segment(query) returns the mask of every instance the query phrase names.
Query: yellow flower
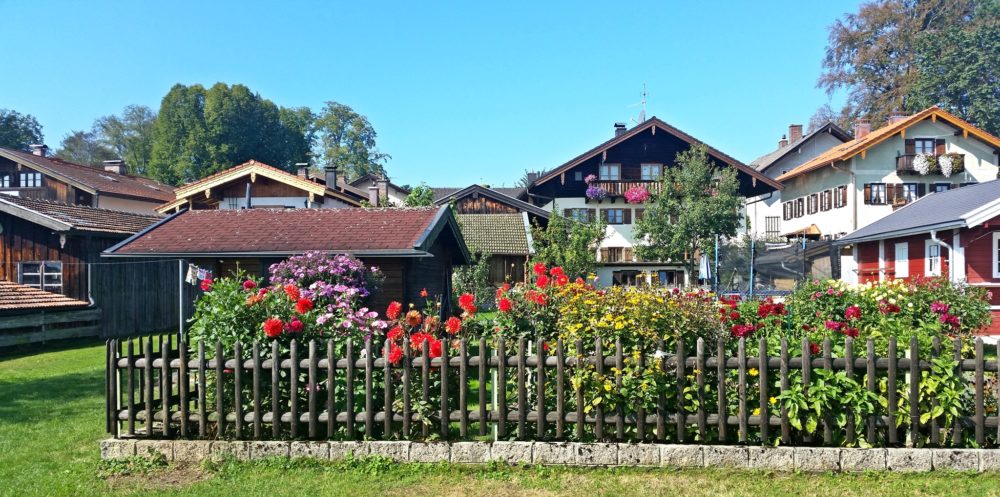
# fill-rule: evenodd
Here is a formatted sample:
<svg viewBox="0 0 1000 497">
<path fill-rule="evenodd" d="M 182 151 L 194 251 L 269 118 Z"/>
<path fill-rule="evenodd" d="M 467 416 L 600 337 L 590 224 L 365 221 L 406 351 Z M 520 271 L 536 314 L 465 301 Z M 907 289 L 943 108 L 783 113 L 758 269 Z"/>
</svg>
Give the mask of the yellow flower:
<svg viewBox="0 0 1000 497">
<path fill-rule="evenodd" d="M 752 376 L 758 376 L 759 372 L 756 368 L 750 368 L 748 372 L 749 375 Z"/>
<path fill-rule="evenodd" d="M 777 401 L 776 397 L 773 397 L 773 396 L 769 398 L 769 403 L 772 404 L 772 405 L 777 403 Z"/>
<path fill-rule="evenodd" d="M 752 415 L 755 416 L 759 416 L 761 412 L 762 411 L 758 408 L 756 408 L 752 411 Z"/>
</svg>

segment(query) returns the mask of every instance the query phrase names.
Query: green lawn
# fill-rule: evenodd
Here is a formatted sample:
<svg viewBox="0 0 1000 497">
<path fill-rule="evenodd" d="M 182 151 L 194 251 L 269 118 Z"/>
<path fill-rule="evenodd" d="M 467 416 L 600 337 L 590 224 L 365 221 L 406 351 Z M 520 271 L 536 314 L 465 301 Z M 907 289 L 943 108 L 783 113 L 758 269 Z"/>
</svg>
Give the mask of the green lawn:
<svg viewBox="0 0 1000 497">
<path fill-rule="evenodd" d="M 0 357 L 0 495 L 168 495 L 217 496 L 349 495 L 353 497 L 388 495 L 412 496 L 421 495 L 576 495 L 620 497 L 630 495 L 727 495 L 780 496 L 835 495 L 841 496 L 902 495 L 953 495 L 1000 496 L 1000 475 L 936 474 L 912 476 L 882 474 L 872 475 L 815 475 L 706 470 L 682 470 L 510 468 L 505 466 L 463 467 L 440 465 L 397 465 L 387 461 L 373 460 L 338 463 L 271 461 L 154 469 L 130 475 L 118 474 L 107 480 L 98 475 L 115 471 L 99 463 L 98 441 L 103 438 L 103 345 L 90 343 L 46 353 L 28 351 Z"/>
</svg>

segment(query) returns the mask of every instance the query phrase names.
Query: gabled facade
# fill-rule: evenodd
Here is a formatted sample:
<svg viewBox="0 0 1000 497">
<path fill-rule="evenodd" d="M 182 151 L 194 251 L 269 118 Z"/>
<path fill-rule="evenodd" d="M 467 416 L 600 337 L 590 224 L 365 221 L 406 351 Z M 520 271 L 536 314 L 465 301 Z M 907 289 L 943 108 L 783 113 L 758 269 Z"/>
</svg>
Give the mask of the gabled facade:
<svg viewBox="0 0 1000 497">
<path fill-rule="evenodd" d="M 360 177 L 350 182 L 350 186 L 367 193 L 373 190 L 379 200 L 384 199 L 388 201 L 390 206 L 403 206 L 405 200 L 409 193 L 409 190 L 393 183 L 386 177 L 382 175 L 372 173 Z"/>
<path fill-rule="evenodd" d="M 644 213 L 644 205 L 625 202 L 625 193 L 633 188 L 644 188 L 653 193 L 660 185 L 660 179 L 667 168 L 674 167 L 677 154 L 703 142 L 653 116 L 629 130 L 622 124 L 616 124 L 614 137 L 540 176 L 532 182 L 527 193 L 530 202 L 548 211 L 558 210 L 560 214 L 581 222 L 590 222 L 599 218 L 607 223 L 607 235 L 599 248 L 598 259 L 601 265 L 598 274 L 599 285 L 648 283 L 677 286 L 693 283 L 692 276 L 686 274 L 681 264 L 668 261 L 642 261 L 634 248 L 641 242 L 634 236 L 634 224 Z M 779 183 L 713 147 L 706 145 L 711 159 L 717 166 L 736 169 L 740 185 L 739 192 L 745 197 L 756 197 L 780 189 Z M 588 198 L 586 194 L 588 186 L 598 188 L 606 192 L 606 198 L 599 200 Z M 592 176 L 590 185 L 586 180 Z"/>
<path fill-rule="evenodd" d="M 888 216 L 895 210 L 927 195 L 997 178 L 997 155 L 1000 150 L 1000 139 L 981 130 L 942 109 L 931 107 L 913 115 L 895 118 L 882 128 L 870 132 L 863 120 L 855 127 L 855 139 L 834 147 L 778 177 L 784 186 L 782 193 L 782 234 L 790 236 L 802 235 L 811 238 L 836 239 Z M 841 258 L 841 277 L 850 281 L 857 281 L 855 260 L 844 253 Z M 933 164 L 947 162 L 951 170 L 949 175 L 944 174 L 940 167 L 921 170 L 924 164 Z"/>
<path fill-rule="evenodd" d="M 928 277 L 945 277 L 955 282 L 965 282 L 990 289 L 993 324 L 988 331 L 992 334 L 1000 334 L 1000 179 L 923 197 L 881 219 L 838 240 L 853 259 L 855 267 L 854 275 L 859 283 Z"/>
<path fill-rule="evenodd" d="M 788 133 L 778 143 L 777 149 L 751 162 L 753 168 L 770 178 L 775 179 L 836 146 L 851 140 L 851 135 L 833 123 L 828 123 L 804 135 L 802 124 L 793 124 L 789 126 Z M 749 221 L 749 231 L 755 238 L 770 241 L 778 241 L 788 231 L 784 229 L 782 215 L 782 191 L 775 191 L 752 199 L 747 206 L 747 214 Z"/>
<path fill-rule="evenodd" d="M 124 165 L 119 161 L 108 161 L 103 169 L 68 162 L 47 155 L 47 146 L 35 145 L 32 153 L 0 148 L 0 194 L 57 202 L 67 204 L 141 213 L 154 213 L 157 206 L 174 198 L 172 187 L 144 177 L 124 174 Z"/>
<path fill-rule="evenodd" d="M 183 209 L 198 210 L 264 208 L 334 208 L 359 207 L 366 197 L 344 186 L 335 169 L 328 170 L 324 178 L 310 178 L 307 173 L 300 175 L 294 175 L 260 162 L 252 160 L 245 163 L 177 188 L 174 192 L 176 198 L 170 202 L 160 205 L 157 210 L 161 213 L 178 212 Z M 328 181 L 339 186 L 327 188 Z"/>
</svg>

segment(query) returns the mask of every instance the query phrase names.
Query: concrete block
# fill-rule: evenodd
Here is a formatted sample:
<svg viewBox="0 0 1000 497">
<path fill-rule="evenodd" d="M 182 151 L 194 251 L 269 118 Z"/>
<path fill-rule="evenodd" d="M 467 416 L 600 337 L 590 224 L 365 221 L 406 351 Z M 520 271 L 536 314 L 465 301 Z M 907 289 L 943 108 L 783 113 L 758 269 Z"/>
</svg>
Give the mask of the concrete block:
<svg viewBox="0 0 1000 497">
<path fill-rule="evenodd" d="M 839 471 L 840 465 L 841 449 L 834 448 L 797 447 L 793 449 L 794 455 L 794 469 L 801 471 L 814 472 Z"/>
<path fill-rule="evenodd" d="M 369 453 L 367 444 L 358 442 L 329 442 L 329 458 L 332 460 L 340 460 L 345 458 L 349 455 L 358 458 L 367 456 Z"/>
<path fill-rule="evenodd" d="M 996 472 L 1000 471 L 1000 450 L 994 449 L 980 450 L 980 466 L 979 470 L 982 472 Z"/>
<path fill-rule="evenodd" d="M 211 441 L 195 440 L 178 440 L 174 442 L 174 461 L 197 462 L 207 459 L 211 456 Z"/>
<path fill-rule="evenodd" d="M 848 472 L 879 471 L 885 471 L 887 468 L 887 454 L 886 449 L 872 449 L 850 448 L 841 449 L 841 471 Z"/>
<path fill-rule="evenodd" d="M 606 443 L 575 443 L 576 457 L 577 465 L 598 466 L 612 466 L 617 464 L 618 458 L 618 444 Z"/>
<path fill-rule="evenodd" d="M 974 471 L 978 472 L 980 469 L 980 450 L 972 449 L 932 449 L 932 466 L 935 471 L 941 470 L 962 471 Z"/>
<path fill-rule="evenodd" d="M 326 442 L 316 441 L 293 441 L 290 445 L 289 454 L 291 458 L 304 457 L 326 460 L 330 459 L 330 444 Z"/>
<path fill-rule="evenodd" d="M 794 449 L 787 447 L 748 447 L 748 453 L 749 467 L 755 469 L 761 469 L 781 471 L 792 471 L 794 468 Z"/>
<path fill-rule="evenodd" d="M 532 451 L 532 461 L 534 464 L 551 465 L 561 465 L 574 464 L 576 459 L 575 448 L 572 444 L 557 442 L 535 442 Z"/>
<path fill-rule="evenodd" d="M 254 459 L 259 459 L 271 457 L 289 457 L 290 451 L 290 443 L 286 441 L 250 441 L 250 457 Z"/>
<path fill-rule="evenodd" d="M 660 464 L 665 467 L 690 468 L 703 467 L 705 463 L 703 451 L 703 447 L 696 445 L 659 445 L 660 457 Z"/>
<path fill-rule="evenodd" d="M 451 448 L 447 442 L 430 442 L 428 443 L 411 443 L 409 450 L 409 461 L 413 462 L 434 463 L 450 461 L 450 454 Z"/>
<path fill-rule="evenodd" d="M 891 471 L 900 472 L 922 472 L 932 470 L 932 450 L 920 449 L 891 448 L 887 450 L 887 469 Z"/>
<path fill-rule="evenodd" d="M 660 464 L 660 450 L 656 445 L 648 444 L 623 444 L 618 444 L 618 464 L 625 466 L 656 466 Z"/>
<path fill-rule="evenodd" d="M 173 441 L 165 440 L 138 440 L 135 447 L 136 455 L 142 457 L 148 457 L 158 453 L 163 455 L 167 461 L 173 461 Z"/>
<path fill-rule="evenodd" d="M 365 443 L 368 449 L 367 456 L 382 456 L 387 457 L 397 462 L 407 462 L 409 459 L 409 451 L 411 442 L 405 441 L 374 441 Z"/>
<path fill-rule="evenodd" d="M 212 457 L 232 457 L 239 460 L 246 460 L 250 459 L 250 447 L 248 442 L 234 441 L 212 441 L 210 451 Z"/>
<path fill-rule="evenodd" d="M 136 441 L 124 439 L 106 439 L 101 441 L 101 459 L 121 459 L 131 457 L 135 455 L 135 449 Z"/>
<path fill-rule="evenodd" d="M 715 446 L 709 445 L 703 447 L 703 459 L 705 467 L 716 468 L 747 468 L 749 464 L 748 455 L 748 448 L 740 446 Z"/>
<path fill-rule="evenodd" d="M 451 444 L 450 455 L 450 459 L 452 463 L 485 463 L 491 460 L 491 444 L 486 442 L 458 442 Z"/>
<path fill-rule="evenodd" d="M 491 459 L 501 461 L 510 464 L 530 464 L 532 461 L 532 450 L 533 442 L 494 442 L 491 448 Z"/>
</svg>

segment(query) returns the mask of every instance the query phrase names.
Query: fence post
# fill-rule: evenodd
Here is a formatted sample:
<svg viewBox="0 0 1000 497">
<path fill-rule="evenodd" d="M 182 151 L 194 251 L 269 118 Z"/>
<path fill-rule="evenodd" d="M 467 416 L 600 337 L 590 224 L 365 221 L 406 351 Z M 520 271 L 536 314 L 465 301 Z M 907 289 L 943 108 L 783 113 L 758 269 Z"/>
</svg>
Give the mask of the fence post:
<svg viewBox="0 0 1000 497">
<path fill-rule="evenodd" d="M 409 439 L 411 435 L 411 426 L 412 408 L 411 389 L 412 362 L 410 345 L 409 340 L 403 339 L 403 418 L 402 427 L 404 439 Z"/>
<path fill-rule="evenodd" d="M 975 433 L 976 443 L 981 447 L 985 445 L 985 412 L 984 379 L 984 347 L 982 338 L 977 337 L 975 341 Z"/>
<path fill-rule="evenodd" d="M 495 394 L 494 392 L 496 406 L 498 410 L 497 432 L 496 439 L 505 438 L 506 434 L 507 409 L 506 392 L 506 375 L 507 359 L 504 339 L 501 335 L 498 339 L 497 351 L 498 361 L 496 378 L 494 382 Z"/>
<path fill-rule="evenodd" d="M 153 435 L 153 393 L 154 389 L 153 384 L 153 367 L 152 344 L 151 338 L 145 342 L 144 355 L 144 368 L 145 374 L 144 378 L 145 392 L 145 419 L 144 436 L 148 438 Z"/>
<path fill-rule="evenodd" d="M 615 344 L 615 362 L 616 366 L 615 377 L 615 381 L 616 389 L 620 391 L 622 386 L 622 374 L 624 367 L 622 342 L 618 337 Z M 623 441 L 625 436 L 624 431 L 624 406 L 620 401 L 616 408 L 616 440 Z"/>
<path fill-rule="evenodd" d="M 128 337 L 127 342 L 127 378 L 126 382 L 127 396 L 126 400 L 127 410 L 127 433 L 129 437 L 135 437 L 135 375 L 134 366 L 135 362 L 134 349 L 134 339 Z"/>
<path fill-rule="evenodd" d="M 803 393 L 808 396 L 808 392 L 811 381 L 811 368 L 812 364 L 811 359 L 812 358 L 811 343 L 807 337 L 803 337 L 801 345 L 801 355 L 802 353 L 801 363 L 802 379 Z M 811 442 L 812 438 L 811 434 L 809 432 L 803 431 L 802 440 L 807 443 Z"/>
<path fill-rule="evenodd" d="M 272 435 L 275 440 L 280 439 L 282 422 L 281 418 L 282 414 L 280 409 L 281 401 L 279 384 L 280 380 L 281 358 L 279 354 L 279 345 L 277 340 L 273 340 L 271 350 L 271 378 L 272 382 L 271 409 Z"/>
<path fill-rule="evenodd" d="M 779 372 L 780 378 L 780 393 L 784 393 L 789 390 L 790 386 L 789 377 L 789 360 L 788 343 L 787 338 L 782 337 L 780 347 L 780 368 Z M 781 427 L 781 443 L 787 445 L 791 444 L 791 431 L 787 408 L 783 403 L 780 409 Z"/>
<path fill-rule="evenodd" d="M 962 345 L 961 338 L 956 337 L 953 341 L 954 358 L 957 363 L 955 368 L 956 375 L 960 377 L 963 375 L 962 356 Z M 954 421 L 953 434 L 953 445 L 958 446 L 962 443 L 963 433 L 963 424 L 960 416 Z"/>
<path fill-rule="evenodd" d="M 326 373 L 327 391 L 327 403 L 326 407 L 327 415 L 327 438 L 332 437 L 335 430 L 337 414 L 335 399 L 336 389 L 335 375 L 337 361 L 336 363 L 335 347 L 332 339 L 327 339 L 327 369 Z"/>
<path fill-rule="evenodd" d="M 347 434 L 348 438 L 352 440 L 356 438 L 355 427 L 355 410 L 354 406 L 355 388 L 355 357 L 353 347 L 354 347 L 353 340 L 349 338 L 346 345 L 346 351 L 347 367 L 345 377 L 345 385 L 346 389 L 345 394 L 346 426 Z"/>
<path fill-rule="evenodd" d="M 940 445 L 940 427 L 937 418 L 935 417 L 930 420 L 930 443 L 935 446 Z M 940 337 L 936 336 L 932 339 L 931 360 L 931 365 L 933 366 L 934 361 L 939 358 L 941 351 L 941 346 Z M 930 398 L 932 411 L 938 407 L 939 403 L 937 396 L 933 396 Z"/>
<path fill-rule="evenodd" d="M 517 428 L 517 439 L 524 440 L 526 436 L 527 403 L 526 380 L 526 343 L 524 338 L 518 339 L 517 366 L 517 387 L 518 391 L 517 396 L 518 407 Z"/>
<path fill-rule="evenodd" d="M 217 340 L 215 348 L 215 353 L 214 358 L 216 369 L 216 414 L 217 420 L 216 425 L 217 429 L 216 434 L 218 438 L 223 438 L 226 420 L 224 396 L 224 369 L 225 357 L 223 353 L 221 340 Z"/>
<path fill-rule="evenodd" d="M 392 435 L 393 418 L 394 416 L 393 409 L 393 394 L 391 364 L 389 356 L 391 340 L 386 339 L 383 345 L 384 375 L 384 400 L 383 439 L 388 441 Z"/>
<path fill-rule="evenodd" d="M 696 344 L 696 375 L 697 395 L 698 409 L 696 418 L 699 434 L 699 440 L 703 442 L 706 440 L 706 416 L 704 392 L 705 390 L 705 373 L 704 338 L 698 337 Z"/>
<path fill-rule="evenodd" d="M 596 418 L 595 423 L 595 438 L 599 441 L 603 441 L 604 435 L 604 411 L 603 407 L 604 403 L 602 398 L 602 402 L 598 403 L 595 408 L 595 414 Z M 604 358 L 601 338 L 595 338 L 595 349 L 596 371 L 598 378 L 602 378 L 604 375 Z"/>
<path fill-rule="evenodd" d="M 576 388 L 576 414 L 577 416 L 575 428 L 578 441 L 583 441 L 585 430 L 585 416 L 584 403 L 585 403 L 582 385 L 581 388 Z M 583 344 L 582 340 L 576 339 L 575 346 L 577 361 L 576 366 L 579 368 L 583 366 L 585 361 L 584 357 Z"/>
<path fill-rule="evenodd" d="M 759 340 L 759 379 L 758 383 L 759 387 L 760 435 L 763 444 L 767 445 L 769 436 L 769 427 L 770 417 L 769 412 L 768 365 L 767 343 L 766 338 L 762 337 Z"/>
<path fill-rule="evenodd" d="M 449 433 L 450 417 L 448 391 L 449 350 L 449 347 L 442 345 L 441 350 L 441 394 L 440 405 L 441 409 L 440 426 L 440 433 L 442 440 L 447 440 Z"/>
<path fill-rule="evenodd" d="M 468 423 L 469 419 L 467 402 L 468 398 L 467 392 L 468 390 L 468 373 L 467 369 L 468 365 L 467 342 L 464 338 L 459 341 L 459 356 L 460 360 L 459 371 L 459 401 L 460 435 L 464 440 L 468 434 Z"/>
<path fill-rule="evenodd" d="M 684 344 L 682 337 L 678 337 L 676 344 L 676 369 L 677 391 L 676 414 L 676 430 L 678 442 L 684 443 L 686 436 L 686 414 L 684 408 L 684 392 L 686 376 L 685 370 L 686 364 L 686 360 Z"/>
<path fill-rule="evenodd" d="M 912 335 L 910 342 L 909 353 L 910 357 L 909 378 L 910 430 L 910 444 L 915 448 L 921 445 L 920 440 L 920 422 L 919 399 L 920 374 L 919 363 L 919 351 L 917 337 Z"/>
<path fill-rule="evenodd" d="M 724 443 L 727 439 L 728 411 L 726 385 L 726 363 L 727 359 L 725 351 L 725 343 L 724 339 L 720 337 L 717 341 L 717 366 L 718 386 L 717 399 L 718 421 L 717 420 L 719 441 Z"/>
<path fill-rule="evenodd" d="M 479 419 L 479 436 L 487 436 L 487 392 L 486 388 L 487 380 L 487 364 L 486 341 L 485 337 L 481 337 L 479 341 L 479 362 L 478 373 Z"/>
<path fill-rule="evenodd" d="M 898 404 L 897 385 L 897 368 L 898 358 L 896 336 L 889 337 L 888 350 L 888 376 L 887 380 L 888 411 L 887 436 L 889 445 L 896 445 L 898 441 L 896 422 L 896 412 Z"/>
<path fill-rule="evenodd" d="M 644 406 L 641 402 L 637 407 L 636 412 L 636 437 L 638 442 L 644 442 L 646 437 L 646 411 Z M 638 371 L 645 371 L 646 351 L 644 350 L 640 350 L 637 361 Z M 561 370 L 559 373 L 561 379 Z M 561 395 L 559 395 L 560 399 L 561 401 Z"/>
<path fill-rule="evenodd" d="M 318 379 L 318 365 L 317 344 L 314 339 L 309 341 L 308 350 L 308 391 L 309 389 L 308 400 L 309 417 L 308 426 L 308 434 L 309 438 L 314 439 L 318 436 L 318 410 L 317 405 Z"/>
<path fill-rule="evenodd" d="M 738 393 L 739 443 L 746 443 L 748 439 L 748 414 L 746 406 L 747 396 L 746 388 L 747 380 L 746 341 L 745 337 L 740 337 L 738 344 Z"/>
<path fill-rule="evenodd" d="M 868 338 L 866 345 L 866 375 L 867 389 L 869 393 L 874 394 L 877 392 L 876 387 L 876 359 L 873 339 Z M 866 439 L 871 442 L 875 440 L 877 432 L 876 420 L 878 415 L 875 411 L 867 418 L 867 434 Z"/>
<path fill-rule="evenodd" d="M 290 372 L 289 376 L 290 384 L 290 398 L 289 402 L 290 420 L 290 436 L 293 440 L 299 436 L 298 431 L 300 419 L 298 402 L 299 378 L 299 367 L 298 340 L 292 339 L 290 345 Z"/>
<path fill-rule="evenodd" d="M 545 371 L 545 344 L 543 340 L 539 339 L 536 343 L 536 385 L 537 411 L 536 434 L 539 441 L 544 439 L 545 435 L 546 424 L 545 397 L 545 382 L 546 378 Z"/>
<path fill-rule="evenodd" d="M 834 422 L 832 414 L 827 409 L 823 416 L 823 432 L 824 444 L 828 445 L 832 444 L 833 438 L 833 426 Z M 830 338 L 825 338 L 823 342 L 823 369 L 828 372 L 832 372 L 832 346 Z"/>
<path fill-rule="evenodd" d="M 254 439 L 260 439 L 262 435 L 261 389 L 261 371 L 259 341 L 254 340 L 252 347 L 252 360 L 253 406 L 253 435 Z"/>
<path fill-rule="evenodd" d="M 172 381 L 170 363 L 170 347 L 163 347 L 161 341 L 161 362 L 160 395 L 162 418 L 162 433 L 165 438 L 170 438 L 170 408 L 172 385 Z"/>
<path fill-rule="evenodd" d="M 853 338 L 849 336 L 845 338 L 845 374 L 851 381 L 855 380 L 854 365 Z M 853 446 L 856 439 L 856 425 L 855 414 L 852 412 L 846 412 L 846 428 L 847 434 L 846 439 L 849 446 Z"/>
<path fill-rule="evenodd" d="M 372 337 L 367 337 L 365 341 L 364 349 L 365 353 L 365 376 L 364 380 L 365 388 L 365 438 L 374 439 L 374 420 L 375 416 L 374 407 L 373 377 L 374 369 L 374 360 L 372 346 Z"/>
<path fill-rule="evenodd" d="M 242 351 L 242 346 L 240 342 L 234 343 L 234 353 L 235 365 L 233 369 L 234 379 L 234 409 L 236 414 L 235 419 L 235 438 L 240 440 L 243 436 L 244 422 L 242 399 L 242 372 L 243 368 Z"/>
</svg>

